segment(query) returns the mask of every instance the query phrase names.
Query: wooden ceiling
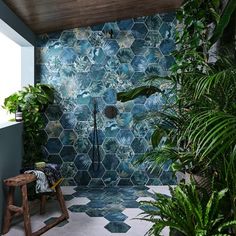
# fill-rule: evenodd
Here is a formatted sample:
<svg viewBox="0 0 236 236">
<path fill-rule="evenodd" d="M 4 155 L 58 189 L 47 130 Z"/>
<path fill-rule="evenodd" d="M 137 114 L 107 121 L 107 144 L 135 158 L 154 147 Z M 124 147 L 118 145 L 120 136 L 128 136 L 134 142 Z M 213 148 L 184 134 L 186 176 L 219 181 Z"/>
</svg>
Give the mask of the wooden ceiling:
<svg viewBox="0 0 236 236">
<path fill-rule="evenodd" d="M 41 33 L 50 32 L 59 30 L 91 25 L 118 20 L 141 16 L 151 15 L 156 13 L 172 11 L 178 8 L 181 4 L 182 0 L 3 0 L 31 29 L 33 31 L 38 34 Z"/>
</svg>

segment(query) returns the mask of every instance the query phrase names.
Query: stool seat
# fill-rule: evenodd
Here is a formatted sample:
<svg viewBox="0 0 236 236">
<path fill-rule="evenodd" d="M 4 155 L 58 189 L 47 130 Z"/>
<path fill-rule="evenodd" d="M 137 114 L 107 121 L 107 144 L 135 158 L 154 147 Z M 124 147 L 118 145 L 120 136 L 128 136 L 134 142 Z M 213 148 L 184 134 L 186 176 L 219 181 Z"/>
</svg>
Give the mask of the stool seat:
<svg viewBox="0 0 236 236">
<path fill-rule="evenodd" d="M 6 179 L 7 180 L 4 180 L 5 185 L 7 186 L 11 186 L 18 187 L 32 182 L 36 180 L 36 176 L 32 174 L 22 174 L 20 175 Z"/>
<path fill-rule="evenodd" d="M 58 184 L 55 188 L 55 192 L 60 208 L 62 214 L 52 222 L 38 230 L 36 232 L 32 232 L 31 228 L 30 215 L 28 199 L 27 192 L 27 184 L 31 183 L 37 179 L 35 175 L 31 174 L 23 174 L 4 180 L 4 184 L 9 188 L 7 198 L 6 210 L 4 218 L 3 233 L 4 235 L 9 231 L 11 222 L 13 217 L 16 216 L 23 215 L 24 221 L 25 236 L 38 236 L 44 233 L 61 222 L 69 218 L 68 212 L 65 203 L 61 190 L 60 186 Z M 20 207 L 14 205 L 14 192 L 16 187 L 20 187 L 22 196 L 22 206 Z M 40 213 L 45 213 L 46 195 L 42 194 L 41 196 L 40 209 Z"/>
</svg>

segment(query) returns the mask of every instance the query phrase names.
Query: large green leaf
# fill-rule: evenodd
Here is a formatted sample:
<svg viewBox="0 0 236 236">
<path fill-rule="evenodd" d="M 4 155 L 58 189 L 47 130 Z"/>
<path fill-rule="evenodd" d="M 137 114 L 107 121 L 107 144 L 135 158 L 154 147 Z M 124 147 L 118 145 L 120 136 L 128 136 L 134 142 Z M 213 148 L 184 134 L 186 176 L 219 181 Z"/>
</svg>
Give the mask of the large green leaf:
<svg viewBox="0 0 236 236">
<path fill-rule="evenodd" d="M 216 27 L 211 38 L 210 39 L 211 44 L 213 45 L 223 34 L 224 30 L 227 26 L 230 20 L 231 16 L 234 12 L 236 8 L 236 1 L 234 0 L 229 0 L 220 18 L 219 22 Z"/>
<path fill-rule="evenodd" d="M 163 92 L 158 88 L 153 86 L 143 86 L 124 92 L 119 92 L 117 95 L 117 99 L 122 102 L 124 102 L 132 100 L 138 97 L 139 96 L 144 96 L 148 97 L 155 93 L 159 92 L 159 93 Z"/>
</svg>

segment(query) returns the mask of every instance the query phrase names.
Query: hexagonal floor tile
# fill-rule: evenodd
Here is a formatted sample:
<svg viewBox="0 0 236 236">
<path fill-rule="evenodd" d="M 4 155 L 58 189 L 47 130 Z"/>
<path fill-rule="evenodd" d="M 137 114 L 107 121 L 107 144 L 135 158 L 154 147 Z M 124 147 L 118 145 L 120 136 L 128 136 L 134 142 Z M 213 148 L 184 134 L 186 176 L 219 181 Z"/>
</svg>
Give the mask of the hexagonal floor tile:
<svg viewBox="0 0 236 236">
<path fill-rule="evenodd" d="M 74 213 L 86 212 L 85 211 L 87 210 L 87 206 L 85 205 L 73 205 L 71 206 L 67 209 L 70 209 L 68 210 Z"/>
<path fill-rule="evenodd" d="M 93 217 L 103 217 L 107 214 L 107 210 L 101 209 L 91 209 L 93 208 L 89 209 L 85 211 L 88 216 Z"/>
<path fill-rule="evenodd" d="M 57 219 L 59 218 L 57 217 L 52 217 L 43 222 L 47 225 L 50 224 L 56 220 Z M 56 225 L 58 227 L 62 227 L 70 222 L 67 220 L 65 220 Z"/>
<path fill-rule="evenodd" d="M 112 233 L 126 233 L 131 227 L 125 223 L 123 222 L 112 222 L 108 223 L 105 227 L 106 229 Z"/>
<path fill-rule="evenodd" d="M 112 212 L 107 214 L 103 217 L 105 218 L 109 221 L 112 222 L 117 221 L 122 222 L 120 221 L 124 221 L 129 217 L 120 212 Z"/>
</svg>

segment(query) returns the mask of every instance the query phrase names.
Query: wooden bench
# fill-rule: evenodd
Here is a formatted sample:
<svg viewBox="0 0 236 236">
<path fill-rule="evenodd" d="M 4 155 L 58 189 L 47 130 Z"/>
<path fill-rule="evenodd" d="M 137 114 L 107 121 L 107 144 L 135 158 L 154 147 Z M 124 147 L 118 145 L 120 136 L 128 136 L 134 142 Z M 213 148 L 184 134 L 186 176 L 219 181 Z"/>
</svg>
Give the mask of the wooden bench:
<svg viewBox="0 0 236 236">
<path fill-rule="evenodd" d="M 68 212 L 65 203 L 61 190 L 60 186 L 58 184 L 55 188 L 55 193 L 57 197 L 60 207 L 62 213 L 60 217 L 59 217 L 53 222 L 43 227 L 35 232 L 32 232 L 30 218 L 29 204 L 28 200 L 27 189 L 27 184 L 31 183 L 36 181 L 36 176 L 32 174 L 23 174 L 4 180 L 5 185 L 8 187 L 7 202 L 5 215 L 4 219 L 3 230 L 3 234 L 8 233 L 10 228 L 11 222 L 14 216 L 23 215 L 24 221 L 25 236 L 36 236 L 40 235 L 44 233 L 61 222 L 69 218 Z M 15 187 L 20 187 L 22 196 L 22 206 L 20 207 L 14 205 L 14 195 Z M 46 197 L 47 196 L 42 194 L 40 204 L 40 212 L 42 215 L 45 211 Z"/>
</svg>

